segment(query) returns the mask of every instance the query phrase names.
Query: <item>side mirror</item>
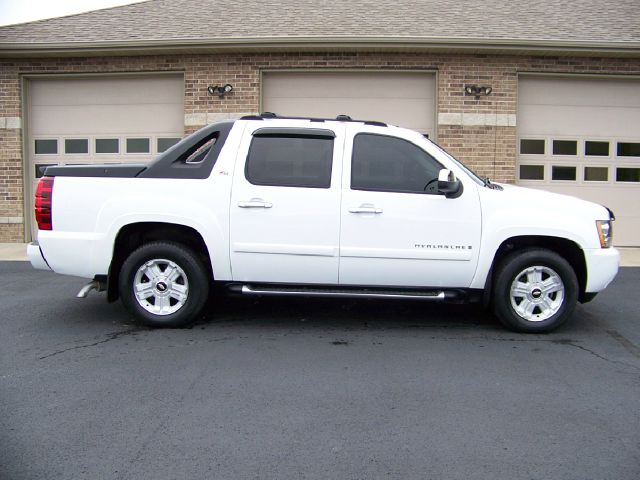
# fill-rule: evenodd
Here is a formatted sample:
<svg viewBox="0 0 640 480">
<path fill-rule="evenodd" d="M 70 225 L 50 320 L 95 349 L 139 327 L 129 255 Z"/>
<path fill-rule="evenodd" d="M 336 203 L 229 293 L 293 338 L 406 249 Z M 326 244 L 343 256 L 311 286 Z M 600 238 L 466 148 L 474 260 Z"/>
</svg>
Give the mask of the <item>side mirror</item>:
<svg viewBox="0 0 640 480">
<path fill-rule="evenodd" d="M 461 182 L 457 179 L 452 171 L 448 169 L 441 169 L 438 176 L 438 192 L 444 194 L 446 198 L 456 198 L 460 196 L 463 190 L 463 186 Z"/>
</svg>

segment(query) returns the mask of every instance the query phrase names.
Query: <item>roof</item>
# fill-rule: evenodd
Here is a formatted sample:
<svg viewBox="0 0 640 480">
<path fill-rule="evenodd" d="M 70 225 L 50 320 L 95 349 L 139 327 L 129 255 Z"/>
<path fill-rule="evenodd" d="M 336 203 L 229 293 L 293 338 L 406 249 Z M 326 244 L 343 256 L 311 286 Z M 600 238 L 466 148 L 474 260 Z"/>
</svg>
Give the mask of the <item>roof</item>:
<svg viewBox="0 0 640 480">
<path fill-rule="evenodd" d="M 351 48 L 382 49 L 393 46 L 406 49 L 437 48 L 520 50 L 566 50 L 593 52 L 629 53 L 640 56 L 640 11 L 637 0 L 481 0 L 396 0 L 389 2 L 374 0 L 327 1 L 309 0 L 233 0 L 150 0 L 144 2 L 35 22 L 0 27 L 0 55 L 43 52 L 97 52 L 132 51 L 154 53 L 178 48 L 184 51 L 227 48 L 265 50 L 282 48 L 299 49 L 325 47 L 345 50 Z"/>
</svg>

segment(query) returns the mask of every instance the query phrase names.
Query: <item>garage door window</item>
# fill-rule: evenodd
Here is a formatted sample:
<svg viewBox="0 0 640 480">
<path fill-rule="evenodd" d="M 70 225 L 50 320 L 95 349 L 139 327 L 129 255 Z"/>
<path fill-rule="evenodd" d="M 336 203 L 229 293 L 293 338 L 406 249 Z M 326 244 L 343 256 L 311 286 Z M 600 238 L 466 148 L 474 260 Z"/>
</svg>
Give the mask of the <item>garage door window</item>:
<svg viewBox="0 0 640 480">
<path fill-rule="evenodd" d="M 616 168 L 616 182 L 640 182 L 640 168 Z"/>
<path fill-rule="evenodd" d="M 539 139 L 520 139 L 520 154 L 529 154 L 544 155 L 545 151 L 545 140 Z"/>
<path fill-rule="evenodd" d="M 149 138 L 127 138 L 126 141 L 126 153 L 150 153 L 150 142 Z"/>
<path fill-rule="evenodd" d="M 577 141 L 573 140 L 553 140 L 553 155 L 577 155 Z"/>
<path fill-rule="evenodd" d="M 88 139 L 65 139 L 64 144 L 65 142 L 65 154 L 89 154 L 89 143 Z"/>
<path fill-rule="evenodd" d="M 561 181 L 576 181 L 576 167 L 568 166 L 552 166 L 552 180 Z"/>
<path fill-rule="evenodd" d="M 427 192 L 426 187 L 437 179 L 439 172 L 443 167 L 425 151 L 413 144 L 403 139 L 381 135 L 367 134 L 358 134 L 354 139 L 352 166 L 351 188 L 357 190 L 367 190 L 406 193 L 436 193 L 431 191 Z"/>
<path fill-rule="evenodd" d="M 157 138 L 157 153 L 161 153 L 165 151 L 180 141 L 180 138 L 174 137 L 170 138 Z"/>
<path fill-rule="evenodd" d="M 544 165 L 521 165 L 519 170 L 520 174 L 520 180 L 544 180 Z"/>
<path fill-rule="evenodd" d="M 603 167 L 585 166 L 584 169 L 584 180 L 590 182 L 599 181 L 604 182 L 608 181 L 608 167 Z"/>
<path fill-rule="evenodd" d="M 58 146 L 57 139 L 35 139 L 35 154 L 39 155 L 48 154 L 54 154 L 54 155 L 58 153 Z"/>
<path fill-rule="evenodd" d="M 245 169 L 245 175 L 248 181 L 255 185 L 293 187 L 320 188 L 330 188 L 333 152 L 333 137 L 318 137 L 291 135 L 266 135 L 264 136 L 254 136 L 250 148 Z"/>
<path fill-rule="evenodd" d="M 115 154 L 119 153 L 119 139 L 115 138 L 102 138 L 95 140 L 95 150 L 96 154 Z"/>
<path fill-rule="evenodd" d="M 590 156 L 609 156 L 609 142 L 603 141 L 585 141 L 585 155 Z"/>
<path fill-rule="evenodd" d="M 617 143 L 617 156 L 625 156 L 640 157 L 640 143 L 622 142 Z"/>
</svg>

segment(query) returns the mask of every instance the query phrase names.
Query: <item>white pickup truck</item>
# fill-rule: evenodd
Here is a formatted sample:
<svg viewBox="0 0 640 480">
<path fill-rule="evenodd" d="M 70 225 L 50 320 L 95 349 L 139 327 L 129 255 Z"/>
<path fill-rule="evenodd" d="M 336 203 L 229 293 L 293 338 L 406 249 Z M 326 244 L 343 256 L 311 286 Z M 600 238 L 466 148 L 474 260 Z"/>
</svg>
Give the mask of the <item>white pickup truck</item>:
<svg viewBox="0 0 640 480">
<path fill-rule="evenodd" d="M 588 302 L 614 279 L 619 265 L 619 252 L 611 247 L 613 214 L 605 207 L 570 197 L 494 183 L 479 177 L 420 133 L 376 122 L 356 121 L 342 115 L 334 119 L 288 118 L 265 114 L 210 125 L 187 137 L 147 165 L 49 166 L 36 191 L 37 242 L 28 246 L 28 255 L 34 267 L 94 279 L 77 294 L 84 297 L 90 289 L 106 290 L 109 302 L 119 298 L 140 322 L 153 326 L 181 326 L 193 321 L 203 309 L 214 283 L 245 295 L 282 295 L 410 299 L 428 301 L 478 301 L 490 306 L 505 326 L 521 332 L 543 332 L 557 327 L 570 316 L 577 302 Z"/>
</svg>

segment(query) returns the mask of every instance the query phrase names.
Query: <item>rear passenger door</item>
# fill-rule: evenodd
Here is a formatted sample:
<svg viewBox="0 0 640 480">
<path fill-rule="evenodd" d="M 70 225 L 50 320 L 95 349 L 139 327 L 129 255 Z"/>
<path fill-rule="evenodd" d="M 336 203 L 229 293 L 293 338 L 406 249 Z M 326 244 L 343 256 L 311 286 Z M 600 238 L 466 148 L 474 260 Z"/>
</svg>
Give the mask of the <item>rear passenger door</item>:
<svg viewBox="0 0 640 480">
<path fill-rule="evenodd" d="M 340 125 L 318 128 L 278 126 L 279 122 L 269 121 L 267 126 L 261 122 L 248 122 L 235 166 L 230 210 L 230 240 L 232 276 L 234 281 L 330 284 L 338 283 L 339 220 L 341 179 L 341 157 L 345 129 Z"/>
</svg>

